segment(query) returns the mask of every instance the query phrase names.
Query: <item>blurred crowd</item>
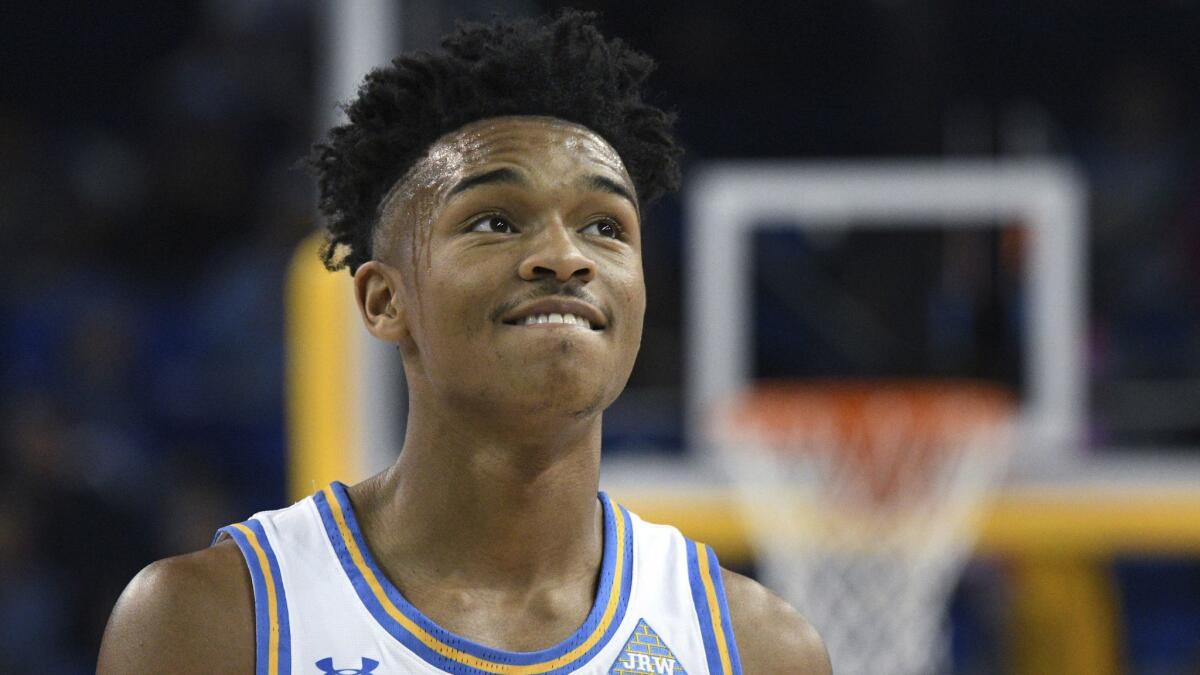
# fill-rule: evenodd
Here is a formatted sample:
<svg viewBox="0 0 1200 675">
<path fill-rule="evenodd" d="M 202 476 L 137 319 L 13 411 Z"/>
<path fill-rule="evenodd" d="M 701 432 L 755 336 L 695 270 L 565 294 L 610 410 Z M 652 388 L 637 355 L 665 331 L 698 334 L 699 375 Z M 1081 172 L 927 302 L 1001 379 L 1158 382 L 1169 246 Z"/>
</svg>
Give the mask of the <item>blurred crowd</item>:
<svg viewBox="0 0 1200 675">
<path fill-rule="evenodd" d="M 315 88 L 319 13 L 314 2 L 194 0 L 180 3 L 9 3 L 0 13 L 0 259 L 6 272 L 0 308 L 0 672 L 25 672 L 34 652 L 44 672 L 91 672 L 103 624 L 123 584 L 152 559 L 204 547 L 216 527 L 283 503 L 282 279 L 296 242 L 314 229 L 314 185 L 296 166 L 330 107 Z M 759 11 L 721 2 L 572 3 L 603 10 L 605 26 L 661 61 L 653 83 L 661 102 L 677 110 L 690 166 L 707 159 L 760 157 L 1067 156 L 1082 169 L 1091 186 L 1089 270 L 1092 403 L 1097 442 L 1200 448 L 1200 137 L 1199 8 L 1183 1 L 1079 8 L 1072 3 L 863 1 L 839 4 L 779 3 Z M 821 330 L 821 313 L 785 318 L 854 266 L 903 275 L 913 260 L 863 257 L 864 241 L 788 243 L 798 255 L 821 252 L 805 286 L 758 282 L 771 299 L 758 314 L 757 334 L 803 336 L 810 363 L 760 358 L 762 374 L 801 373 L 837 358 L 850 371 L 905 373 L 944 367 L 982 376 L 1014 379 L 1009 343 L 986 344 L 1002 323 L 1020 320 L 1020 285 L 1004 262 L 1004 236 L 959 244 L 933 233 L 921 259 L 969 275 L 979 254 L 994 267 L 992 283 L 941 313 L 929 298 L 945 280 L 918 282 L 893 314 L 873 312 L 879 339 L 855 342 Z M 644 239 L 649 303 L 642 357 L 610 437 L 678 451 L 681 361 L 682 208 L 670 197 L 653 211 Z M 405 3 L 406 47 L 432 47 L 457 13 L 488 14 L 473 3 Z M 889 330 L 902 342 L 932 337 L 968 347 L 949 367 L 920 350 L 901 350 L 884 366 L 876 362 Z M 873 282 L 842 293 L 861 307 L 888 307 L 896 288 Z M 508 2 L 495 5 L 511 12 L 536 12 L 554 3 Z M 912 312 L 929 312 L 926 330 L 907 336 Z"/>
<path fill-rule="evenodd" d="M 303 3 L 217 3 L 62 7 L 24 2 L 3 25 L 5 97 L 0 102 L 0 221 L 5 243 L 0 254 L 7 277 L 0 299 L 0 421 L 0 672 L 27 672 L 34 644 L 59 648 L 36 652 L 39 672 L 92 672 L 100 633 L 120 589 L 148 561 L 207 546 L 215 527 L 283 503 L 282 368 L 282 274 L 297 241 L 312 229 L 313 187 L 294 166 L 313 136 L 311 17 Z"/>
</svg>

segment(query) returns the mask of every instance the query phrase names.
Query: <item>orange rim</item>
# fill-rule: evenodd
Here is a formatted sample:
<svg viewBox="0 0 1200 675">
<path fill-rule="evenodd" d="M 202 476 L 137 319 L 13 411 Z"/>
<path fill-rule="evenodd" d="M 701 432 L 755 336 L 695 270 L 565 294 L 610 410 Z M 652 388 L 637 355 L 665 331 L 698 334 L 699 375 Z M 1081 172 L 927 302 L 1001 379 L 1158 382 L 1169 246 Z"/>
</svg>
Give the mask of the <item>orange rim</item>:
<svg viewBox="0 0 1200 675">
<path fill-rule="evenodd" d="M 990 383 L 956 380 L 885 380 L 881 381 L 807 380 L 764 382 L 747 391 L 724 410 L 716 437 L 738 451 L 766 451 L 782 459 L 802 460 L 816 456 L 858 475 L 857 480 L 868 487 L 874 502 L 886 502 L 902 491 L 911 492 L 945 461 L 960 457 L 967 448 L 1003 450 L 1004 444 L 986 442 L 1016 410 L 1016 397 L 1006 388 Z"/>
</svg>

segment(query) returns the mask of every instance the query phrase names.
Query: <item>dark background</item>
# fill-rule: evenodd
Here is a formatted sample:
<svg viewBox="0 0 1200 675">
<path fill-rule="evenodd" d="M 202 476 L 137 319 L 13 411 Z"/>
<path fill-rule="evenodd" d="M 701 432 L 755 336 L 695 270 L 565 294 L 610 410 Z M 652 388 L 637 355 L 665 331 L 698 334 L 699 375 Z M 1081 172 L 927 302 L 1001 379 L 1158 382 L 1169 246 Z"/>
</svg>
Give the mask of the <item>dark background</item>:
<svg viewBox="0 0 1200 675">
<path fill-rule="evenodd" d="M 315 3 L 275 1 L 8 3 L 0 10 L 0 264 L 6 272 L 0 305 L 0 672 L 25 672 L 35 657 L 41 672 L 90 672 L 107 613 L 129 577 L 151 560 L 205 546 L 217 526 L 283 503 L 282 278 L 295 244 L 315 227 L 313 181 L 295 167 L 333 105 L 316 87 L 321 13 Z M 1200 449 L 1200 37 L 1200 5 L 1184 0 L 1133 3 L 903 0 L 765 3 L 682 2 L 573 3 L 603 11 L 602 26 L 660 61 L 651 97 L 680 113 L 679 133 L 688 151 L 686 168 L 721 158 L 1060 157 L 1074 162 L 1089 182 L 1089 365 L 1092 451 L 1125 445 L 1188 454 Z M 903 244 L 871 231 L 833 242 L 766 232 L 756 247 L 758 374 L 974 374 L 1020 385 L 1020 240 L 1009 230 L 961 236 L 931 227 Z M 607 444 L 617 453 L 648 447 L 680 453 L 682 209 L 674 196 L 649 212 L 644 259 L 650 296 L 643 353 L 624 404 L 641 415 L 612 415 Z M 1139 561 L 1117 564 L 1127 611 L 1130 672 L 1194 672 L 1200 647 L 1200 574 L 1192 561 Z M 456 17 L 535 13 L 558 3 L 404 3 L 404 48 L 431 48 Z M 988 639 L 987 599 L 966 592 L 956 604 L 958 634 Z M 967 297 L 944 297 L 936 270 L 982 261 L 982 278 Z M 1004 656 L 960 641 L 956 654 L 960 672 L 994 672 Z M 779 266 L 807 270 L 796 282 L 771 281 Z M 868 337 L 845 341 L 831 325 Z M 772 349 L 788 339 L 802 349 Z"/>
</svg>

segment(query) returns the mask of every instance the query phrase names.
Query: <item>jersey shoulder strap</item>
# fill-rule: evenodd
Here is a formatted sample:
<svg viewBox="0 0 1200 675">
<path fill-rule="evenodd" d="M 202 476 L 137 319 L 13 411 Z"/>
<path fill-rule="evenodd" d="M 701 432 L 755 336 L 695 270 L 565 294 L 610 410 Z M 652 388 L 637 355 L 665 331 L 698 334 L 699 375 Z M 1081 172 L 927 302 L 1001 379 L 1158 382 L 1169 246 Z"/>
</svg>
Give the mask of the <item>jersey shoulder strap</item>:
<svg viewBox="0 0 1200 675">
<path fill-rule="evenodd" d="M 261 523 L 256 516 L 246 521 L 220 528 L 214 538 L 214 544 L 227 536 L 237 544 L 245 560 L 251 576 L 255 610 L 256 652 L 256 675 L 290 675 L 290 644 L 291 640 L 287 599 L 276 553 Z"/>
<path fill-rule="evenodd" d="M 742 671 L 719 563 L 716 555 L 711 546 L 685 538 L 687 553 L 687 567 L 692 600 L 699 622 L 710 674 L 741 675 Z"/>
</svg>

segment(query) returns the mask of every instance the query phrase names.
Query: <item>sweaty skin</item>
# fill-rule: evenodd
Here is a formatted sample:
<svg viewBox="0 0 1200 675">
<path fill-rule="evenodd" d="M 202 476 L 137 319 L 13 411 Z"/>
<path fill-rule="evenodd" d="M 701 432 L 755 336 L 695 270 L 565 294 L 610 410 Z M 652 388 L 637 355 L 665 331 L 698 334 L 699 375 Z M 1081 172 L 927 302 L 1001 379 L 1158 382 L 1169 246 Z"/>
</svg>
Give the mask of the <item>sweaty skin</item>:
<svg viewBox="0 0 1200 675">
<path fill-rule="evenodd" d="M 397 345 L 403 356 L 410 408 L 404 448 L 393 467 L 349 489 L 363 533 L 384 573 L 420 611 L 445 628 L 480 643 L 515 651 L 541 650 L 558 643 L 580 627 L 593 603 L 602 557 L 602 515 L 597 498 L 602 414 L 627 383 L 639 347 L 645 306 L 639 211 L 634 187 L 616 151 L 587 128 L 547 117 L 495 117 L 468 125 L 441 138 L 382 201 L 372 260 L 359 268 L 353 282 L 362 319 L 373 336 Z M 236 547 L 226 541 L 203 551 L 154 563 L 131 582 L 111 618 L 100 657 L 100 673 L 169 672 L 176 673 L 253 672 L 254 640 L 251 583 Z M 830 673 L 821 640 L 798 613 L 750 579 L 722 570 L 745 673 Z M 543 298 L 568 298 L 590 307 L 594 326 L 518 325 L 510 321 L 530 303 Z"/>
</svg>

